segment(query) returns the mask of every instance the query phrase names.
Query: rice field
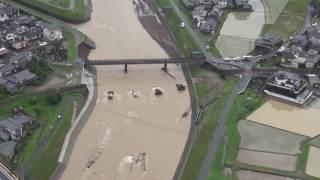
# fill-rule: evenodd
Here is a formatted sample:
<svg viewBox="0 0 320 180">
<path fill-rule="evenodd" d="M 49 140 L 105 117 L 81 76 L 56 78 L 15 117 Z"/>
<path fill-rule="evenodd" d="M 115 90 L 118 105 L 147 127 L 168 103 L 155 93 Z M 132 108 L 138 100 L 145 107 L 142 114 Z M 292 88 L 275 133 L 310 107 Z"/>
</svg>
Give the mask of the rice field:
<svg viewBox="0 0 320 180">
<path fill-rule="evenodd" d="M 286 5 L 288 1 L 289 0 L 263 0 L 263 2 L 266 7 L 266 24 L 274 24 Z"/>
<path fill-rule="evenodd" d="M 241 137 L 241 141 L 240 148 L 248 149 L 253 150 L 259 151 L 279 153 L 295 155 L 299 153 L 300 149 L 300 143 L 307 138 L 307 137 L 285 131 L 250 121 L 243 120 L 239 122 L 238 127 Z"/>
</svg>

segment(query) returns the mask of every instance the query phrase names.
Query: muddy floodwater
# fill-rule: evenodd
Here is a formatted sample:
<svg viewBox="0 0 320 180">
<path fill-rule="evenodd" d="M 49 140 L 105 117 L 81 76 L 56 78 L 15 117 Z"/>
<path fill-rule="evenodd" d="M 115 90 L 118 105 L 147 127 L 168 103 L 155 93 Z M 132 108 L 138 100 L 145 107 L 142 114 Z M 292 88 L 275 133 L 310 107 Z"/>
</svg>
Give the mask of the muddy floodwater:
<svg viewBox="0 0 320 180">
<path fill-rule="evenodd" d="M 264 105 L 250 115 L 247 119 L 253 121 L 270 126 L 288 131 L 310 137 L 314 137 L 320 134 L 320 122 L 319 118 L 320 110 L 320 102 L 318 99 L 312 104 L 308 107 L 303 108 L 272 100 L 268 100 Z"/>
<path fill-rule="evenodd" d="M 161 70 L 162 65 L 143 65 L 141 66 L 129 66 L 129 72 L 125 74 L 122 66 L 97 67 L 98 98 L 93 113 L 80 133 L 76 141 L 69 161 L 64 172 L 62 179 L 68 180 L 72 179 L 135 180 L 167 180 L 172 179 L 184 148 L 189 131 L 191 115 L 189 95 L 188 90 L 179 93 L 175 87 L 176 83 L 186 84 L 181 69 L 175 65 L 169 65 L 170 76 Z M 132 0 L 93 0 L 93 12 L 91 21 L 76 28 L 85 33 L 96 42 L 97 48 L 91 52 L 89 59 L 116 58 L 150 58 L 167 57 L 167 55 L 142 27 L 137 18 L 133 8 Z M 114 91 L 114 100 L 108 100 L 106 93 L 110 90 Z M 154 96 L 154 88 L 161 88 L 163 96 Z"/>
<path fill-rule="evenodd" d="M 253 7 L 253 12 L 233 12 L 229 13 L 226 20 L 223 25 L 218 38 L 216 45 L 220 52 L 224 57 L 231 56 L 240 56 L 245 55 L 252 51 L 254 47 L 254 42 L 259 36 L 263 26 L 265 23 L 265 12 L 263 4 L 260 0 L 249 0 Z"/>
</svg>

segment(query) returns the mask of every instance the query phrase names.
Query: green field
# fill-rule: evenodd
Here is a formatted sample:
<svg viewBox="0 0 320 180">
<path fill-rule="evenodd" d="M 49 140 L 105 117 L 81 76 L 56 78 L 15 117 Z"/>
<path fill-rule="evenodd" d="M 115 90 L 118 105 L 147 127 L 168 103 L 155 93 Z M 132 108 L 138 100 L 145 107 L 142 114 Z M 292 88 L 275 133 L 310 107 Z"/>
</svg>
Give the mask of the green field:
<svg viewBox="0 0 320 180">
<path fill-rule="evenodd" d="M 67 21 L 80 21 L 84 20 L 86 15 L 85 12 L 85 7 L 84 0 L 75 0 L 75 6 L 73 10 L 66 9 L 57 7 L 54 3 L 53 5 L 37 0 L 23 0 L 19 1 L 15 0 L 15 1 L 30 5 L 32 7 L 34 7 L 48 13 L 49 16 L 50 14 Z M 56 0 L 50 0 L 53 2 L 58 3 Z M 59 2 L 62 2 L 64 0 L 59 0 Z"/>
<path fill-rule="evenodd" d="M 67 50 L 68 48 L 67 55 L 67 62 L 72 63 L 74 62 L 77 57 L 78 52 L 77 51 L 77 47 L 75 38 L 72 32 L 64 31 L 63 30 L 63 35 L 67 43 Z"/>
<path fill-rule="evenodd" d="M 239 120 L 244 119 L 252 112 L 261 106 L 266 100 L 265 96 L 260 94 L 249 88 L 241 95 L 237 96 L 229 114 L 226 126 L 226 134 L 227 142 L 226 146 L 228 147 L 226 153 L 226 157 L 225 161 L 231 161 L 231 162 L 235 160 L 237 155 L 240 143 L 241 138 L 238 129 L 238 124 Z M 221 155 L 222 153 L 218 151 L 216 158 L 217 162 L 213 162 L 213 167 L 211 168 L 210 177 L 215 178 L 224 176 L 221 173 L 222 168 L 214 168 L 218 165 L 215 164 L 221 164 L 222 159 Z"/>
<path fill-rule="evenodd" d="M 72 0 L 40 0 L 38 1 L 46 2 L 50 4 L 54 5 L 58 7 L 65 8 L 69 8 L 70 2 Z"/>
<path fill-rule="evenodd" d="M 205 158 L 206 157 L 208 148 L 212 133 L 214 130 L 216 126 L 217 121 L 229 95 L 234 88 L 236 84 L 236 80 L 228 80 L 224 86 L 222 94 L 217 102 L 213 105 L 208 107 L 208 109 L 204 116 L 202 120 L 201 125 L 198 136 L 196 137 L 195 142 L 192 148 L 190 156 L 188 160 L 182 176 L 182 180 L 192 180 L 197 179 L 201 169 L 202 163 Z"/>
<path fill-rule="evenodd" d="M 287 4 L 278 18 L 274 24 L 265 24 L 263 29 L 262 34 L 264 34 L 268 32 L 272 32 L 276 34 L 284 40 L 288 40 L 290 36 L 299 31 L 300 31 L 304 24 L 304 19 L 305 13 L 307 10 L 309 4 L 308 0 L 289 0 Z"/>
</svg>

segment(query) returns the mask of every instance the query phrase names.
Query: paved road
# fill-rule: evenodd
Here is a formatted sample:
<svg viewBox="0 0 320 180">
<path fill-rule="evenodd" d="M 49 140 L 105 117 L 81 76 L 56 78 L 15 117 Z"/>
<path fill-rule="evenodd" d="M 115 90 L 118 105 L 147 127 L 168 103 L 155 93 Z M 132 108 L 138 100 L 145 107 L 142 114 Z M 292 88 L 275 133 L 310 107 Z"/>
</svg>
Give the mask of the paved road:
<svg viewBox="0 0 320 180">
<path fill-rule="evenodd" d="M 209 173 L 211 169 L 212 161 L 213 163 L 216 154 L 217 148 L 224 133 L 224 130 L 225 124 L 228 118 L 229 113 L 233 104 L 234 100 L 237 95 L 239 90 L 241 90 L 242 84 L 246 82 L 246 78 L 241 78 L 229 96 L 225 105 L 218 121 L 218 125 L 214 131 L 212 135 L 212 140 L 211 140 L 207 156 L 203 164 L 199 178 L 199 180 L 207 180 Z"/>
</svg>

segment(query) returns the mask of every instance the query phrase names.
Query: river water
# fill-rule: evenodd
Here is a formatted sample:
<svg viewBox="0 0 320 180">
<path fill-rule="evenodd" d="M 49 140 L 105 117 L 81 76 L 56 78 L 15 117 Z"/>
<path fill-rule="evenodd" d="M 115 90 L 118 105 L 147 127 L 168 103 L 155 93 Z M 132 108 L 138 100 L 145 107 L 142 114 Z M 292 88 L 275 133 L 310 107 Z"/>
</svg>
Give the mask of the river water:
<svg viewBox="0 0 320 180">
<path fill-rule="evenodd" d="M 145 65 L 141 66 L 129 66 L 129 72 L 125 74 L 122 66 L 97 67 L 98 98 L 94 111 L 76 140 L 74 148 L 62 178 L 67 180 L 74 179 L 138 180 L 142 179 L 163 180 L 171 179 L 179 162 L 189 131 L 191 117 L 189 95 L 188 91 L 178 92 L 175 86 L 178 83 L 186 84 L 181 68 L 173 64 L 169 66 L 170 76 L 161 70 L 161 65 Z M 90 53 L 89 59 L 116 58 L 152 58 L 167 57 L 167 55 L 142 27 L 135 14 L 131 0 L 93 0 L 93 12 L 91 21 L 76 28 L 86 34 L 96 42 L 97 48 Z M 155 87 L 162 88 L 163 96 L 157 97 L 152 93 Z M 110 89 L 116 92 L 112 101 L 108 100 L 107 93 Z M 132 90 L 139 96 L 132 97 Z M 184 116 L 186 111 L 188 116 Z"/>
</svg>

